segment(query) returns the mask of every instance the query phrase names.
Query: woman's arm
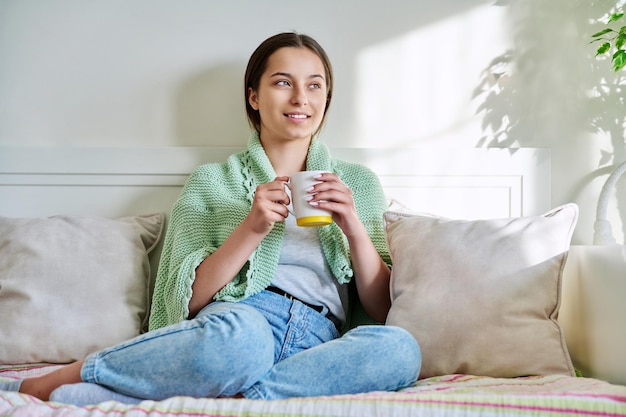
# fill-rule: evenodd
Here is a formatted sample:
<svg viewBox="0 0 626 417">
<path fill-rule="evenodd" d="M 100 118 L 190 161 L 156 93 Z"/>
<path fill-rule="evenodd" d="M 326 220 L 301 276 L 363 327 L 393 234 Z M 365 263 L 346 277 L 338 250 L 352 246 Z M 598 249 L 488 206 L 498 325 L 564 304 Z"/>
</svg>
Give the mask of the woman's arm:
<svg viewBox="0 0 626 417">
<path fill-rule="evenodd" d="M 195 271 L 195 278 L 192 284 L 192 294 L 189 304 L 189 318 L 193 318 L 200 310 L 213 301 L 215 294 L 233 279 L 241 269 L 254 251 L 265 235 L 253 232 L 246 219 L 236 228 L 220 247 L 202 261 Z"/>
<path fill-rule="evenodd" d="M 215 294 L 233 279 L 242 268 L 263 239 L 274 227 L 275 222 L 283 222 L 289 213 L 286 205 L 290 202 L 284 188 L 284 183 L 289 179 L 285 177 L 278 177 L 272 182 L 258 186 L 255 195 L 250 212 L 244 220 L 218 248 L 209 256 L 202 261 L 195 271 L 195 278 L 192 285 L 192 294 L 189 304 L 189 316 L 194 317 L 200 310 L 213 301 Z"/>
<path fill-rule="evenodd" d="M 362 227 L 362 233 L 357 233 L 347 236 L 349 244 L 354 272 L 354 277 L 359 298 L 363 307 L 370 317 L 379 322 L 385 322 L 391 303 L 389 288 L 390 276 L 390 269 L 384 261 L 380 257 L 364 227 Z"/>
</svg>

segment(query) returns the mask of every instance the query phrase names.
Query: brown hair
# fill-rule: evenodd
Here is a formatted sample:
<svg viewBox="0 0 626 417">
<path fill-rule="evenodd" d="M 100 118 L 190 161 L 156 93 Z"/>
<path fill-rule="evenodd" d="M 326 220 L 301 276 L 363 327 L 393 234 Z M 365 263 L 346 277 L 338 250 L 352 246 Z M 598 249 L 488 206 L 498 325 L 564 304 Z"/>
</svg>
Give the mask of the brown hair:
<svg viewBox="0 0 626 417">
<path fill-rule="evenodd" d="M 261 125 L 260 116 L 258 111 L 251 107 L 248 98 L 248 90 L 258 91 L 260 80 L 267 67 L 267 62 L 270 56 L 277 50 L 284 47 L 306 48 L 310 50 L 318 56 L 324 65 L 327 84 L 327 95 L 326 104 L 323 117 L 319 127 L 314 133 L 314 135 L 318 133 L 323 125 L 326 118 L 326 114 L 331 101 L 333 88 L 333 73 L 330 61 L 326 53 L 319 43 L 309 36 L 292 32 L 284 32 L 272 36 L 265 40 L 258 46 L 249 59 L 244 78 L 244 93 L 247 117 L 250 125 L 259 133 Z"/>
</svg>

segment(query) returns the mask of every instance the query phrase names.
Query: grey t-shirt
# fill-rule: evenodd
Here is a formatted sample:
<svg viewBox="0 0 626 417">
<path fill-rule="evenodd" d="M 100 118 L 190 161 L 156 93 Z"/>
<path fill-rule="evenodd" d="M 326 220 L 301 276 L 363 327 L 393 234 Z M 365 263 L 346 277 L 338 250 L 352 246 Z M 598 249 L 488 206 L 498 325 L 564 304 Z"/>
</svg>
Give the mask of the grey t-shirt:
<svg viewBox="0 0 626 417">
<path fill-rule="evenodd" d="M 300 227 L 296 225 L 294 216 L 290 214 L 285 221 L 285 234 L 277 269 L 272 285 L 277 287 L 303 301 L 313 305 L 320 305 L 328 308 L 335 317 L 340 320 L 341 324 L 345 323 L 348 300 L 348 285 L 337 282 L 325 260 L 319 240 L 317 228 L 313 227 Z"/>
</svg>

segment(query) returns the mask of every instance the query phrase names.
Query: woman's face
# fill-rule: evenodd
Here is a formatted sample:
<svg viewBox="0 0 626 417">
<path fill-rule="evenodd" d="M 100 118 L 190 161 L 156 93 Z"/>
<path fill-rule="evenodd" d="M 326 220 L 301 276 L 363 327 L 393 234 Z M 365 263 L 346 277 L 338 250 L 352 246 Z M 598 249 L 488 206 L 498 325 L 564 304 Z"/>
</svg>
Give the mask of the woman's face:
<svg viewBox="0 0 626 417">
<path fill-rule="evenodd" d="M 260 113 L 261 129 L 260 135 L 263 142 L 295 140 L 299 139 L 310 141 L 312 135 L 319 127 L 325 111 L 327 95 L 327 81 L 325 77 L 325 68 L 320 58 L 313 52 L 306 48 L 285 47 L 277 50 L 269 57 L 266 70 L 261 77 L 257 91 L 250 89 L 248 93 L 248 99 L 251 106 Z"/>
</svg>

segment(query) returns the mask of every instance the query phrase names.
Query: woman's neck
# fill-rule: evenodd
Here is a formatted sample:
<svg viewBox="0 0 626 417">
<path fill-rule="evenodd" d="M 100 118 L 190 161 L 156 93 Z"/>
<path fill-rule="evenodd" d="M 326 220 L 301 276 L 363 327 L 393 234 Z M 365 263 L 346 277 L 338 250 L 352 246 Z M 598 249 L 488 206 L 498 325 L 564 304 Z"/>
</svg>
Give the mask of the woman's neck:
<svg viewBox="0 0 626 417">
<path fill-rule="evenodd" d="M 294 173 L 304 170 L 306 166 L 306 160 L 310 143 L 310 140 L 299 140 L 286 142 L 276 143 L 271 142 L 266 144 L 261 140 L 264 150 L 275 171 L 278 176 L 290 176 Z"/>
</svg>

